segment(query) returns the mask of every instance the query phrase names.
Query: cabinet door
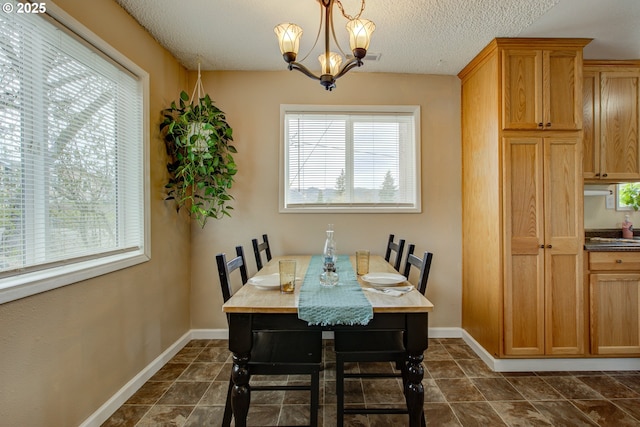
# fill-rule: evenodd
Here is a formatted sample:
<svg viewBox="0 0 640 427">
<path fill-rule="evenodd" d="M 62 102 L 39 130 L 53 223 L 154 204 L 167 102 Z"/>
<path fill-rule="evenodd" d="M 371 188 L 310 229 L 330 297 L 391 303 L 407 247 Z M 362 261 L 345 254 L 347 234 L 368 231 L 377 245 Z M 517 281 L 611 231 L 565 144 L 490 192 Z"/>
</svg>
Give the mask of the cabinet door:
<svg viewBox="0 0 640 427">
<path fill-rule="evenodd" d="M 505 258 L 504 299 L 504 352 L 508 355 L 584 355 L 585 348 L 584 285 L 582 272 L 582 187 L 580 138 L 575 137 L 551 138 L 512 137 L 503 139 L 504 189 Z"/>
<path fill-rule="evenodd" d="M 543 129 L 548 130 L 577 130 L 582 128 L 582 55 L 581 50 L 544 50 L 543 55 Z"/>
<path fill-rule="evenodd" d="M 582 55 L 580 49 L 560 50 L 513 49 L 507 49 L 503 52 L 502 71 L 502 92 L 503 129 L 524 130 L 577 130 L 582 128 Z"/>
<path fill-rule="evenodd" d="M 608 274 L 590 274 L 591 322 L 591 350 L 592 354 L 609 355 L 635 355 L 640 354 L 640 274 L 633 273 Z"/>
<path fill-rule="evenodd" d="M 543 138 L 522 138 L 507 138 L 503 139 L 504 205 L 505 266 L 504 289 L 504 351 L 506 355 L 544 355 L 544 249 L 540 246 L 544 244 L 543 185 Z"/>
<path fill-rule="evenodd" d="M 502 129 L 521 129 L 526 130 L 541 129 L 543 124 L 542 109 L 542 64 L 543 58 L 541 50 L 527 49 L 507 49 L 503 51 L 502 62 Z"/>
<path fill-rule="evenodd" d="M 544 138 L 544 208 L 545 322 L 545 353 L 551 355 L 584 354 L 585 349 L 584 337 L 585 333 L 583 263 L 583 225 L 581 147 L 580 139 L 575 137 Z"/>
<path fill-rule="evenodd" d="M 583 71 L 583 175 L 584 179 L 597 179 L 600 173 L 599 119 L 600 112 L 599 103 L 599 85 L 600 81 L 598 71 Z"/>
<path fill-rule="evenodd" d="M 601 157 L 601 177 L 610 180 L 640 180 L 639 125 L 640 121 L 638 103 L 640 99 L 639 89 L 640 71 L 614 71 L 600 73 L 600 135 Z"/>
</svg>

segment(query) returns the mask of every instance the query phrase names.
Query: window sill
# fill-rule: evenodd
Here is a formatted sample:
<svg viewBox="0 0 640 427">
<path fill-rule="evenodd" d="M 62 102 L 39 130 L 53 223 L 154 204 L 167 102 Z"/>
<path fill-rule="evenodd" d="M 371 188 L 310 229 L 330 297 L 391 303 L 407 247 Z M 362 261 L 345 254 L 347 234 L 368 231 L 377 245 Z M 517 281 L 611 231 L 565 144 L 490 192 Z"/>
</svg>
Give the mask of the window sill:
<svg viewBox="0 0 640 427">
<path fill-rule="evenodd" d="M 279 213 L 296 213 L 300 214 L 311 213 L 324 213 L 361 214 L 365 213 L 374 214 L 378 213 L 383 214 L 394 213 L 392 214 L 415 213 L 421 213 L 421 208 L 418 206 L 399 206 L 377 207 L 368 207 L 364 206 L 360 207 L 354 206 L 328 206 L 324 207 L 320 206 L 302 206 L 300 207 L 281 207 Z"/>
<path fill-rule="evenodd" d="M 57 267 L 39 271 L 27 273 L 0 279 L 0 305 L 9 302 L 65 286 L 149 261 L 150 256 L 142 251 L 138 251 L 112 255 L 103 258 L 84 261 L 70 265 Z"/>
</svg>

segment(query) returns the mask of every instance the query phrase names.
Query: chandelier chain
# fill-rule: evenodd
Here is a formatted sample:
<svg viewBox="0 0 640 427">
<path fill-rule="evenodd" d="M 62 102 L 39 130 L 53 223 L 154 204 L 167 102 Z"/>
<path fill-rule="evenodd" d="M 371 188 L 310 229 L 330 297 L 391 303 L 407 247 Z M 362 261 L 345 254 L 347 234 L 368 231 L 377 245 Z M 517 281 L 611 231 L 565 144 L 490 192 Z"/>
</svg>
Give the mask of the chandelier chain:
<svg viewBox="0 0 640 427">
<path fill-rule="evenodd" d="M 363 12 L 365 8 L 365 0 L 361 0 L 361 8 L 357 15 L 353 17 L 345 13 L 344 8 L 340 0 L 335 0 L 335 2 L 340 10 L 342 14 L 346 19 L 350 20 L 359 19 Z"/>
</svg>

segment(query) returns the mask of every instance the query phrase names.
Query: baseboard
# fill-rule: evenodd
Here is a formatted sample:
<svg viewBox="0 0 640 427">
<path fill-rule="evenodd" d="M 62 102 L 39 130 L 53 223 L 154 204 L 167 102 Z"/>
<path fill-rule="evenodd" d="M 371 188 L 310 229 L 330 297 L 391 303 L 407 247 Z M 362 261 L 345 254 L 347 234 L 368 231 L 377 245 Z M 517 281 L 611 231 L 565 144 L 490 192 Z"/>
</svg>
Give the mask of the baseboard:
<svg viewBox="0 0 640 427">
<path fill-rule="evenodd" d="M 429 338 L 462 338 L 462 329 L 455 327 L 437 327 L 435 328 L 429 328 L 428 333 Z"/>
<path fill-rule="evenodd" d="M 148 365 L 126 384 L 96 411 L 81 424 L 80 427 L 99 427 L 114 413 L 138 390 L 192 339 L 192 330 L 186 333 Z"/>
<path fill-rule="evenodd" d="M 544 371 L 635 371 L 640 370 L 640 358 L 551 358 L 501 359 L 495 358 L 489 353 L 470 335 L 465 331 L 461 329 L 461 334 L 463 339 L 486 364 L 491 369 L 496 372 L 521 372 Z"/>
<path fill-rule="evenodd" d="M 221 339 L 228 340 L 228 329 L 193 329 L 190 331 L 191 335 L 191 339 Z"/>
</svg>

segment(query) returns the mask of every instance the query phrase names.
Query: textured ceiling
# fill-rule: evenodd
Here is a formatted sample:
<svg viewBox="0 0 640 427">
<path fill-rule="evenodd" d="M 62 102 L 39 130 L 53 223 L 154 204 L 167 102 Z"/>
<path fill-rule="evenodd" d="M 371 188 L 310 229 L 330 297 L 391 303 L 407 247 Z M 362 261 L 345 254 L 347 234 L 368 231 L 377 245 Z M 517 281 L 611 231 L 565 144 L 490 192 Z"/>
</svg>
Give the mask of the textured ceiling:
<svg viewBox="0 0 640 427">
<path fill-rule="evenodd" d="M 368 53 L 379 54 L 379 60 L 366 62 L 357 72 L 382 72 L 456 75 L 493 37 L 577 37 L 595 39 L 585 48 L 585 58 L 602 59 L 640 59 L 640 0 L 397 0 L 391 1 L 369 0 L 362 16 L 377 24 Z M 282 70 L 287 68 L 280 54 L 273 28 L 281 22 L 293 22 L 304 28 L 299 57 L 306 55 L 313 43 L 319 26 L 320 5 L 314 0 L 115 0 L 124 8 L 188 69 L 195 70 L 200 62 L 202 70 Z M 334 22 L 341 47 L 348 52 L 348 41 L 344 27 L 346 21 L 336 8 Z M 360 0 L 341 0 L 347 14 L 354 15 L 360 10 Z M 310 70 L 318 70 L 317 56 L 320 52 L 317 46 L 304 63 Z"/>
</svg>

